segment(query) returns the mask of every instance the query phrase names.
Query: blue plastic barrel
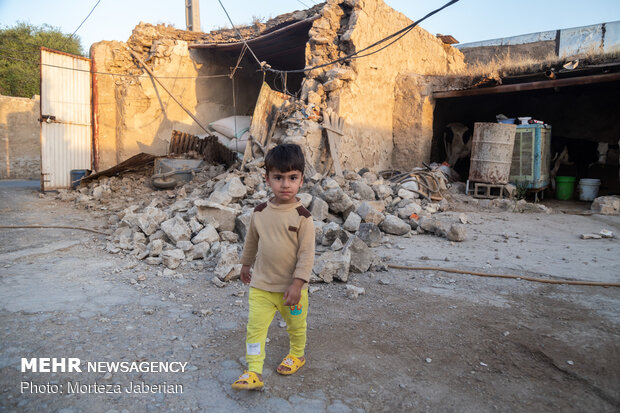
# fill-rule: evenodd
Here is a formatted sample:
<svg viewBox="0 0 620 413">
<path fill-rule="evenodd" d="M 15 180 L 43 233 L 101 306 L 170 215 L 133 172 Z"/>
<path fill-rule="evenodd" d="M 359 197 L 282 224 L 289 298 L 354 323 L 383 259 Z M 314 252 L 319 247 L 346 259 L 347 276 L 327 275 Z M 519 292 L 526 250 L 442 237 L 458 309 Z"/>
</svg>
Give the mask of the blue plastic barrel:
<svg viewBox="0 0 620 413">
<path fill-rule="evenodd" d="M 80 183 L 81 178 L 82 178 L 87 175 L 88 170 L 84 169 L 75 169 L 77 170 L 72 170 L 70 171 L 70 175 L 71 185 L 72 189 L 76 189 L 77 187 Z"/>
</svg>

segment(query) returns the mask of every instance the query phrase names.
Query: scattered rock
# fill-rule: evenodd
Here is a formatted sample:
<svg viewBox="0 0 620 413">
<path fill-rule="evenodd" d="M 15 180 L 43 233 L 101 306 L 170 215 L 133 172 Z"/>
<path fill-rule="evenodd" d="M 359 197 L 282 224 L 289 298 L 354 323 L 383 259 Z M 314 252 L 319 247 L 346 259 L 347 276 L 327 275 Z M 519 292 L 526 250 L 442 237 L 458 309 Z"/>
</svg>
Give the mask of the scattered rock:
<svg viewBox="0 0 620 413">
<path fill-rule="evenodd" d="M 181 263 L 185 258 L 185 253 L 180 249 L 174 249 L 170 250 L 162 251 L 161 255 L 162 261 L 165 266 L 171 269 L 176 269 Z"/>
<path fill-rule="evenodd" d="M 239 211 L 235 209 L 208 201 L 199 199 L 194 202 L 194 204 L 197 208 L 197 212 L 196 217 L 202 225 L 210 224 L 221 231 L 233 231 L 235 228 L 235 221 Z"/>
<path fill-rule="evenodd" d="M 216 287 L 221 288 L 225 287 L 226 285 L 226 283 L 218 278 L 216 275 L 215 277 L 213 277 L 211 281 Z"/>
<path fill-rule="evenodd" d="M 357 299 L 359 295 L 363 295 L 365 294 L 365 290 L 364 288 L 355 286 L 351 284 L 347 284 L 346 289 L 346 294 L 349 299 Z"/>
<path fill-rule="evenodd" d="M 602 196 L 594 199 L 591 206 L 591 211 L 595 213 L 607 215 L 616 215 L 620 214 L 620 197 L 616 196 Z"/>
<path fill-rule="evenodd" d="M 358 208 L 356 212 L 361 218 L 365 223 L 369 223 L 373 224 L 378 225 L 385 219 L 384 215 L 373 207 L 373 205 L 368 202 L 362 202 Z"/>
<path fill-rule="evenodd" d="M 171 241 L 176 244 L 180 241 L 189 241 L 191 236 L 191 231 L 189 227 L 182 218 L 178 214 L 175 217 L 163 222 L 161 225 L 161 228 Z"/>
<path fill-rule="evenodd" d="M 462 224 L 453 224 L 447 234 L 447 239 L 450 241 L 461 242 L 467 239 L 467 232 L 466 227 Z"/>
<path fill-rule="evenodd" d="M 349 272 L 351 257 L 351 253 L 348 249 L 344 251 L 327 251 L 320 256 L 315 258 L 315 262 L 313 268 L 313 273 L 323 281 L 329 283 L 335 278 L 345 282 L 347 281 Z"/>
<path fill-rule="evenodd" d="M 227 281 L 238 278 L 240 277 L 241 264 L 239 264 L 239 258 L 237 246 L 228 244 L 221 247 L 219 254 L 219 258 L 214 272 L 220 280 Z"/>
<path fill-rule="evenodd" d="M 355 194 L 359 195 L 359 199 L 366 200 L 375 200 L 375 193 L 371 187 L 361 180 L 356 181 L 352 181 L 350 185 L 351 188 Z"/>
<path fill-rule="evenodd" d="M 310 211 L 314 219 L 319 221 L 323 221 L 327 218 L 329 211 L 329 206 L 327 202 L 320 198 L 316 197 L 315 196 L 310 207 Z"/>
<path fill-rule="evenodd" d="M 346 231 L 354 232 L 358 230 L 361 223 L 361 218 L 357 213 L 353 212 L 351 212 L 347 217 L 343 225 L 343 229 L 348 230 Z"/>
<path fill-rule="evenodd" d="M 380 225 L 380 229 L 389 234 L 398 235 L 403 235 L 409 232 L 411 229 L 410 225 L 405 222 L 399 218 L 393 215 L 387 215 L 384 220 Z"/>
<path fill-rule="evenodd" d="M 375 247 L 380 245 L 382 236 L 379 228 L 376 224 L 370 223 L 361 223 L 357 235 L 361 240 L 365 242 L 367 246 L 371 247 Z"/>
<path fill-rule="evenodd" d="M 206 224 L 204 228 L 191 240 L 192 243 L 197 244 L 204 242 L 207 242 L 211 244 L 220 240 L 220 237 L 216 229 L 210 224 Z"/>
</svg>

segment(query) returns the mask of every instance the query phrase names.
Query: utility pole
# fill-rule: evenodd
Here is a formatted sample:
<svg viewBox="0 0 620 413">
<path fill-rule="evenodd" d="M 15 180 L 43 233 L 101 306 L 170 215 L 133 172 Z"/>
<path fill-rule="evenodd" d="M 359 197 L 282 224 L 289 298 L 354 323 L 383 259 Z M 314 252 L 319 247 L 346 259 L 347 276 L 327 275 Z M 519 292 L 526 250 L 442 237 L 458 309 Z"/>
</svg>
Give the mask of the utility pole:
<svg viewBox="0 0 620 413">
<path fill-rule="evenodd" d="M 188 31 L 199 32 L 201 31 L 200 24 L 199 0 L 185 0 L 186 14 L 186 26 Z"/>
</svg>

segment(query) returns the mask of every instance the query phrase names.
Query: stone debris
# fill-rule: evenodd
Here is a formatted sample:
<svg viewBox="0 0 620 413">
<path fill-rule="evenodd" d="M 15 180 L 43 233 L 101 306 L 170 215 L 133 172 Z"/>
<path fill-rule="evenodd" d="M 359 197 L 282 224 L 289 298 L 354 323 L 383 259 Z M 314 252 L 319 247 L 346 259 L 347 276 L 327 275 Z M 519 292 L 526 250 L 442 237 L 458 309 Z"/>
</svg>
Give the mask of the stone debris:
<svg viewBox="0 0 620 413">
<path fill-rule="evenodd" d="M 203 269 L 223 282 L 239 278 L 241 265 L 239 258 L 255 206 L 270 199 L 269 189 L 262 180 L 265 174 L 263 158 L 248 161 L 243 171 L 232 169 L 225 171 L 222 165 L 208 165 L 190 181 L 172 190 L 157 191 L 150 187 L 150 170 L 128 173 L 121 177 L 104 177 L 81 185 L 77 191 L 60 190 L 57 198 L 89 209 L 105 211 L 110 233 L 105 248 L 110 253 L 131 256 L 150 265 L 172 270 L 188 265 L 193 269 Z M 350 272 L 387 271 L 387 264 L 371 250 L 387 241 L 385 234 L 411 237 L 418 233 L 431 233 L 456 241 L 463 241 L 467 236 L 463 223 L 469 222 L 463 214 L 459 217 L 460 223 L 445 223 L 433 217 L 433 213 L 447 209 L 447 201 L 431 202 L 420 196 L 418 182 L 394 183 L 367 170 L 357 172 L 345 170 L 342 176 L 326 177 L 318 173 L 310 177 L 298 195 L 303 204 L 312 212 L 315 227 L 317 252 L 311 279 L 316 282 L 348 281 Z"/>
<path fill-rule="evenodd" d="M 616 215 L 620 214 L 620 197 L 616 196 L 602 196 L 594 199 L 591 206 L 591 212 L 606 215 Z"/>
<path fill-rule="evenodd" d="M 613 238 L 615 236 L 613 232 L 609 230 L 605 229 L 604 229 L 597 233 L 587 233 L 581 234 L 580 238 L 585 240 L 592 239 Z"/>
<path fill-rule="evenodd" d="M 351 284 L 347 284 L 346 289 L 346 294 L 349 299 L 356 299 L 360 296 L 358 295 L 363 295 L 365 294 L 365 290 L 364 288 L 355 286 Z"/>
</svg>

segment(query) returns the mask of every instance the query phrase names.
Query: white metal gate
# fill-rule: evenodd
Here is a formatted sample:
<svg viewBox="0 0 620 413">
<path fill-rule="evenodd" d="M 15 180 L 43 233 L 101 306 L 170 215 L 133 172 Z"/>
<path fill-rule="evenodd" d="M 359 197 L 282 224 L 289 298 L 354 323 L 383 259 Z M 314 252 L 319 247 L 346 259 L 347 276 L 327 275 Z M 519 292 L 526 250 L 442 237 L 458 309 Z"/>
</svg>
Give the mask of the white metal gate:
<svg viewBox="0 0 620 413">
<path fill-rule="evenodd" d="M 91 86 L 90 59 L 41 47 L 41 190 L 47 190 L 71 187 L 70 171 L 76 169 L 91 169 Z"/>
</svg>

